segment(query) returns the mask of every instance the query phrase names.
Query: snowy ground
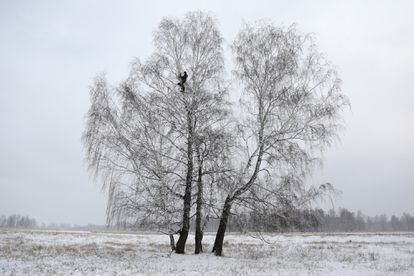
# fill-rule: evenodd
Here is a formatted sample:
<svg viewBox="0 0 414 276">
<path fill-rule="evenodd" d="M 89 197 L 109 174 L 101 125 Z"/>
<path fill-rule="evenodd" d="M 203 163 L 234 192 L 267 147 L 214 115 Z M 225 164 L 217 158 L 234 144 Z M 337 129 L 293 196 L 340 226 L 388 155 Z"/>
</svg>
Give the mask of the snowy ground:
<svg viewBox="0 0 414 276">
<path fill-rule="evenodd" d="M 169 254 L 169 236 L 148 233 L 132 234 L 56 231 L 0 230 L 0 275 L 39 274 L 53 275 L 84 274 L 118 274 L 122 275 L 139 274 L 220 274 L 224 275 L 239 274 L 285 274 L 350 275 L 385 274 L 414 275 L 414 233 L 370 234 L 366 233 L 350 234 L 322 234 L 318 233 L 308 234 L 268 235 L 265 242 L 246 235 L 228 234 L 225 239 L 224 257 L 216 257 L 210 253 L 196 255 L 192 253 L 194 245 L 193 236 L 190 236 L 186 255 Z M 207 234 L 204 240 L 206 252 L 210 250 L 215 236 Z"/>
</svg>

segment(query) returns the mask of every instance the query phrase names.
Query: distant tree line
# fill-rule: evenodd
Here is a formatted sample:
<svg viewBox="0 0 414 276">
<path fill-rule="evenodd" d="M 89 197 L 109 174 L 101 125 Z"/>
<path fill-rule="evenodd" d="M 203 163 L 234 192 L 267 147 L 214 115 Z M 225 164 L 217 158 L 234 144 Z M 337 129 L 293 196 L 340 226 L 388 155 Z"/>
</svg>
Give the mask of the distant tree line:
<svg viewBox="0 0 414 276">
<path fill-rule="evenodd" d="M 288 210 L 276 212 L 270 212 L 266 214 L 251 212 L 230 215 L 228 226 L 229 231 L 234 232 L 254 232 L 258 231 L 265 232 L 359 232 L 414 231 L 414 218 L 411 214 L 405 213 L 398 217 L 394 215 L 390 217 L 384 214 L 373 216 L 364 215 L 361 211 L 353 212 L 345 208 L 339 208 L 337 212 L 333 209 L 326 211 L 319 208 L 314 209 L 294 210 Z M 109 226 L 88 224 L 83 226 L 77 225 L 51 223 L 47 225 L 44 223 L 39 224 L 36 219 L 20 215 L 15 214 L 8 216 L 0 215 L 0 228 L 32 228 L 59 230 L 94 230 L 98 231 L 115 230 L 128 231 L 135 230 L 158 230 L 150 225 L 144 225 L 134 226 L 123 224 L 114 225 L 113 227 Z M 214 231 L 220 222 L 216 219 L 212 219 L 205 225 L 205 230 L 209 232 Z M 194 218 L 190 224 L 195 225 Z"/>
<path fill-rule="evenodd" d="M 82 225 L 63 223 L 58 224 L 53 222 L 48 224 L 42 223 L 38 223 L 35 219 L 28 216 L 24 216 L 16 214 L 7 216 L 5 215 L 0 215 L 0 228 L 24 228 L 37 229 L 60 230 L 67 230 L 92 231 L 90 230 L 97 231 L 103 231 L 110 230 L 108 231 L 117 230 L 127 230 L 129 229 L 111 227 L 104 225 L 98 225 L 92 224 Z"/>
<path fill-rule="evenodd" d="M 36 220 L 27 216 L 23 216 L 14 214 L 13 215 L 7 216 L 4 215 L 0 216 L 0 227 L 5 228 L 37 228 L 38 226 Z"/>
<path fill-rule="evenodd" d="M 252 231 L 275 232 L 342 232 L 377 231 L 414 231 L 414 216 L 405 213 L 399 217 L 393 215 L 389 218 L 385 214 L 373 216 L 373 217 L 365 215 L 360 211 L 354 213 L 345 208 L 341 208 L 337 211 L 332 209 L 327 212 L 321 209 L 292 210 L 288 210 L 265 214 L 247 213 L 243 213 L 236 216 L 231 216 L 228 227 L 230 231 Z"/>
</svg>

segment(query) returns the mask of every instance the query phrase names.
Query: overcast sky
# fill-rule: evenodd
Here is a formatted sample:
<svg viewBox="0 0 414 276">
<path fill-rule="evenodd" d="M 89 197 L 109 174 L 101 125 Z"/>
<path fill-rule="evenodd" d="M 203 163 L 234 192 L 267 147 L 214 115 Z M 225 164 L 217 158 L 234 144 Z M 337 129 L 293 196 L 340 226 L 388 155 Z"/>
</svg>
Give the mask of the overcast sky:
<svg viewBox="0 0 414 276">
<path fill-rule="evenodd" d="M 343 80 L 343 91 L 350 99 L 353 108 L 345 114 L 347 128 L 342 137 L 342 143 L 328 151 L 324 168 L 311 181 L 316 184 L 322 181 L 329 181 L 342 191 L 342 196 L 336 199 L 335 207 L 342 206 L 355 211 L 359 209 L 370 215 L 385 213 L 399 215 L 405 212 L 414 213 L 414 30 L 414 1 L 225 1 L 94 1 L 12 1 L 0 0 L 0 215 L 16 213 L 31 216 L 42 222 L 93 223 L 102 225 L 105 221 L 105 196 L 100 190 L 100 184 L 94 182 L 86 168 L 80 137 L 85 126 L 85 116 L 89 103 L 88 87 L 97 73 L 106 71 L 111 82 L 115 84 L 127 76 L 129 64 L 134 56 L 145 59 L 152 51 L 152 33 L 163 16 L 182 16 L 186 11 L 199 9 L 212 12 L 217 18 L 227 45 L 231 42 L 244 20 L 250 22 L 264 18 L 285 26 L 296 22 L 300 30 L 315 33 L 319 47 L 337 67 Z"/>
</svg>

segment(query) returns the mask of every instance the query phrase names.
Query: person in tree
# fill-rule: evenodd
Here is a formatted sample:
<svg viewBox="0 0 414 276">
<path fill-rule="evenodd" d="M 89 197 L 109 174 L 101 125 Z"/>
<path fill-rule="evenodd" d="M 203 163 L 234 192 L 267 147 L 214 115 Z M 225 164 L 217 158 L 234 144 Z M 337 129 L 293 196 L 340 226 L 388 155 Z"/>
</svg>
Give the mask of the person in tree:
<svg viewBox="0 0 414 276">
<path fill-rule="evenodd" d="M 185 70 L 183 74 L 180 73 L 178 77 L 179 77 L 180 82 L 176 85 L 179 85 L 181 88 L 181 92 L 184 92 L 185 90 L 184 83 L 185 83 L 188 76 L 186 71 Z"/>
</svg>

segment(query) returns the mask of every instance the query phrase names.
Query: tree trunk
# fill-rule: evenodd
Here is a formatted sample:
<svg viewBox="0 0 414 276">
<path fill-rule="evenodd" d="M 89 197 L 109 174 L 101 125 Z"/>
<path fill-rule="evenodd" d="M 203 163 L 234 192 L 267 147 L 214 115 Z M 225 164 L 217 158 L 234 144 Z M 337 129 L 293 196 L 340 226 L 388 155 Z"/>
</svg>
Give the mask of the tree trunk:
<svg viewBox="0 0 414 276">
<path fill-rule="evenodd" d="M 200 254 L 198 253 L 203 252 L 202 245 L 203 234 L 202 223 L 202 217 L 203 193 L 202 172 L 202 163 L 200 160 L 199 153 L 198 155 L 199 162 L 198 175 L 197 184 L 198 192 L 197 190 L 196 213 L 196 223 L 195 244 L 195 254 Z"/>
<path fill-rule="evenodd" d="M 232 204 L 232 201 L 229 196 L 227 196 L 223 209 L 222 215 L 221 215 L 219 227 L 217 231 L 215 240 L 212 252 L 214 252 L 216 256 L 222 256 L 223 246 L 224 237 L 231 208 Z"/>
<path fill-rule="evenodd" d="M 190 109 L 188 109 L 187 114 L 187 128 L 188 132 L 187 143 L 187 166 L 186 185 L 184 199 L 183 220 L 179 238 L 177 242 L 175 252 L 179 254 L 185 254 L 185 247 L 189 231 L 190 225 L 191 196 L 192 187 L 193 165 L 193 130 L 192 113 Z"/>
<path fill-rule="evenodd" d="M 202 244 L 203 234 L 203 230 L 201 229 L 196 229 L 195 240 L 196 244 L 195 245 L 195 254 L 198 254 L 203 252 Z"/>
<path fill-rule="evenodd" d="M 175 251 L 176 247 L 175 246 L 175 242 L 173 234 L 171 234 L 169 235 L 170 239 L 170 243 L 171 251 Z"/>
<path fill-rule="evenodd" d="M 183 222 L 182 229 L 181 229 L 178 241 L 177 240 L 176 248 L 175 252 L 179 254 L 184 254 L 185 252 L 185 246 L 189 231 L 190 225 L 190 220 L 191 198 L 191 182 L 192 180 L 190 176 L 189 180 L 187 179 L 186 183 L 186 187 L 184 199 L 184 203 Z M 192 171 L 192 162 L 190 162 L 191 164 L 191 173 Z M 190 170 L 190 164 L 188 170 L 189 172 Z"/>
</svg>

